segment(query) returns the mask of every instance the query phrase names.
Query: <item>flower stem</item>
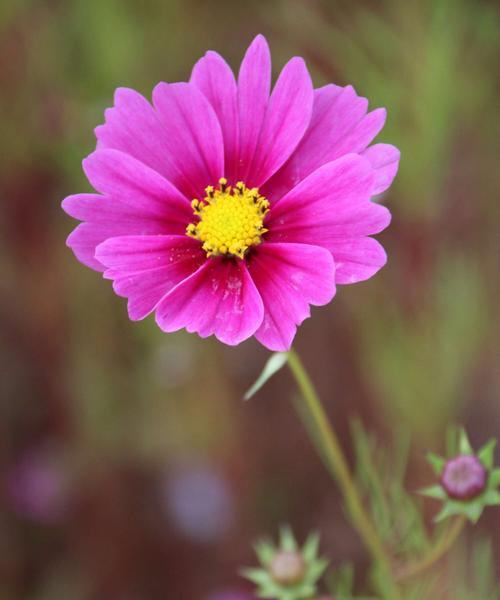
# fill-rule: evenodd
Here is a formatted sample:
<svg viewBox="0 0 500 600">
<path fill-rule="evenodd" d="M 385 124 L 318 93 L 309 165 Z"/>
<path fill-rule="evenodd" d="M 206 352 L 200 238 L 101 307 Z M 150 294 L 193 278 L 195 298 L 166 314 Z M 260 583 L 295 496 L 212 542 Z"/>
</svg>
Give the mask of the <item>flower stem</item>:
<svg viewBox="0 0 500 600">
<path fill-rule="evenodd" d="M 288 358 L 288 364 L 302 393 L 308 418 L 317 431 L 318 442 L 321 446 L 323 456 L 329 470 L 339 485 L 354 525 L 367 548 L 376 562 L 383 570 L 391 586 L 390 597 L 396 599 L 401 597 L 397 586 L 392 577 L 391 561 L 376 530 L 369 515 L 366 511 L 336 434 L 330 423 L 317 393 L 297 353 L 291 348 Z"/>
<path fill-rule="evenodd" d="M 454 521 L 448 528 L 444 534 L 439 538 L 434 546 L 424 558 L 411 563 L 400 571 L 397 576 L 397 581 L 402 581 L 413 577 L 433 566 L 443 557 L 456 541 L 465 526 L 466 521 L 465 517 L 457 517 Z"/>
</svg>

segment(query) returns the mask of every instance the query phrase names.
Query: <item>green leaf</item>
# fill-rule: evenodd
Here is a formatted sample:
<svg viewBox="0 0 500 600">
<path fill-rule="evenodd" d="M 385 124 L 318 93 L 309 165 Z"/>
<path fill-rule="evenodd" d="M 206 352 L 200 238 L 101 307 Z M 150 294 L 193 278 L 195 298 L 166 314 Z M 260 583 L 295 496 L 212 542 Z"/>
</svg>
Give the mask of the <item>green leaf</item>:
<svg viewBox="0 0 500 600">
<path fill-rule="evenodd" d="M 432 498 L 440 500 L 447 500 L 447 495 L 445 491 L 440 484 L 435 485 L 431 486 L 422 489 L 417 492 L 420 494 Z"/>
<path fill-rule="evenodd" d="M 445 459 L 431 452 L 427 452 L 427 459 L 430 464 L 437 475 L 441 475 L 441 474 L 446 463 Z"/>
<path fill-rule="evenodd" d="M 486 469 L 489 470 L 493 468 L 494 452 L 497 441 L 496 439 L 492 439 L 484 445 L 478 452 L 477 455 L 479 459 Z"/>
<path fill-rule="evenodd" d="M 288 352 L 276 352 L 271 355 L 258 378 L 252 386 L 247 391 L 244 396 L 245 401 L 249 399 L 264 386 L 267 381 L 285 365 L 288 360 Z"/>
<path fill-rule="evenodd" d="M 469 455 L 473 455 L 474 453 L 467 434 L 464 429 L 461 429 L 459 435 L 459 450 L 460 454 Z"/>
</svg>

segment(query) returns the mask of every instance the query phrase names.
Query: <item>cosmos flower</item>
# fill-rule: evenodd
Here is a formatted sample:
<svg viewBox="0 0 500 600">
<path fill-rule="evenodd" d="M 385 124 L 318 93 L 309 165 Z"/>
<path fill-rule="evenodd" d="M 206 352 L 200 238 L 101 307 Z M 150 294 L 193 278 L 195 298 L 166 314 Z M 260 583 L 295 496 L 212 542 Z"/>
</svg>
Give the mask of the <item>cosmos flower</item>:
<svg viewBox="0 0 500 600">
<path fill-rule="evenodd" d="M 195 64 L 189 83 L 160 83 L 153 89 L 152 104 L 132 89 L 117 89 L 114 107 L 105 111 L 105 123 L 96 128 L 97 148 L 83 163 L 84 171 L 97 193 L 71 195 L 62 202 L 65 212 L 82 222 L 70 235 L 67 242 L 79 260 L 112 280 L 115 293 L 128 299 L 129 318 L 138 321 L 154 311 L 159 327 L 167 333 L 184 328 L 203 337 L 213 335 L 226 344 L 235 345 L 253 335 L 270 350 L 288 350 L 298 327 L 310 314 L 310 305 L 321 306 L 331 302 L 337 285 L 367 280 L 387 262 L 382 246 L 370 236 L 383 230 L 390 222 L 390 211 L 370 199 L 388 188 L 396 174 L 400 152 L 389 144 L 369 145 L 385 124 L 385 109 L 367 112 L 367 100 L 357 95 L 352 87 L 326 86 L 315 90 L 303 59 L 294 57 L 284 66 L 271 93 L 271 64 L 268 44 L 259 35 L 247 50 L 236 80 L 227 63 L 215 52 L 209 52 Z"/>
</svg>

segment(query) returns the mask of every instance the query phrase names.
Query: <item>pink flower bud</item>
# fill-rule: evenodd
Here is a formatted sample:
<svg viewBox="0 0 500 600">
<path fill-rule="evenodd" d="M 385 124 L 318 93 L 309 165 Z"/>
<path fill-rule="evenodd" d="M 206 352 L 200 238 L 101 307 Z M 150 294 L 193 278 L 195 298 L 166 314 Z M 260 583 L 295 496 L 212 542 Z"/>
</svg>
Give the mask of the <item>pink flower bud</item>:
<svg viewBox="0 0 500 600">
<path fill-rule="evenodd" d="M 460 455 L 446 462 L 441 478 L 441 483 L 449 497 L 459 500 L 468 500 L 477 496 L 485 489 L 487 477 L 487 472 L 485 468 L 476 456 L 468 455 Z"/>
<path fill-rule="evenodd" d="M 269 570 L 271 575 L 276 582 L 283 585 L 292 585 L 300 581 L 305 576 L 306 566 L 304 560 L 301 554 L 297 552 L 285 551 L 276 553 L 270 565 Z"/>
</svg>

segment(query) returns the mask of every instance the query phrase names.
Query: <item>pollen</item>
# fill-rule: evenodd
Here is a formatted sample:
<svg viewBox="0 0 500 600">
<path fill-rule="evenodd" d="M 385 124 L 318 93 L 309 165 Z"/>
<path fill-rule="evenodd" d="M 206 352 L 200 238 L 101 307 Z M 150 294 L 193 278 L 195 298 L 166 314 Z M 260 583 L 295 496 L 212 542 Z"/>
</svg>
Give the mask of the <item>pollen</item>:
<svg viewBox="0 0 500 600">
<path fill-rule="evenodd" d="M 260 195 L 257 188 L 247 188 L 242 181 L 233 186 L 229 186 L 226 178 L 220 178 L 218 188 L 209 185 L 205 190 L 206 195 L 203 200 L 194 199 L 191 204 L 197 221 L 188 225 L 186 232 L 187 236 L 200 240 L 208 256 L 229 255 L 243 258 L 250 247 L 260 244 L 262 235 L 268 231 L 264 226 L 264 219 L 269 210 L 269 201 Z"/>
</svg>

